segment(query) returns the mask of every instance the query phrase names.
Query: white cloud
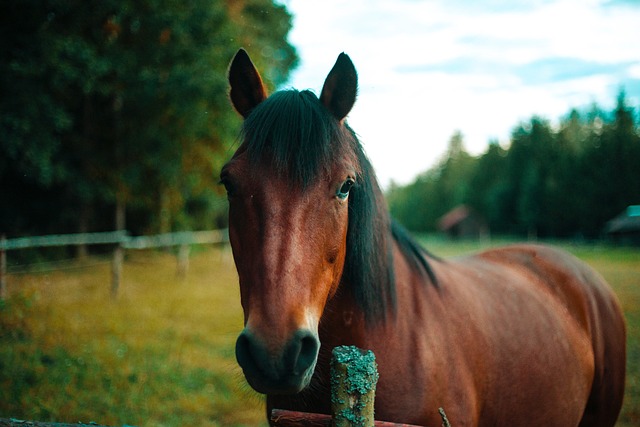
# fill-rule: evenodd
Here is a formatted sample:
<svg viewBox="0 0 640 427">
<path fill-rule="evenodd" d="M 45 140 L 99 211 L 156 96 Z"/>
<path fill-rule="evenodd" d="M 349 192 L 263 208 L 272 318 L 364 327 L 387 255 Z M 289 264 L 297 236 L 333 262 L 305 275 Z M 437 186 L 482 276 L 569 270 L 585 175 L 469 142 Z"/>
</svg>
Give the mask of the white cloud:
<svg viewBox="0 0 640 427">
<path fill-rule="evenodd" d="M 374 0 L 291 0 L 285 3 L 294 14 L 294 28 L 289 38 L 301 54 L 301 66 L 293 75 L 291 85 L 302 89 L 311 88 L 318 92 L 337 56 L 342 50 L 350 55 L 359 72 L 360 97 L 348 120 L 361 138 L 384 186 L 392 179 L 405 184 L 432 165 L 443 153 L 454 130 L 462 130 L 467 147 L 474 153 L 482 152 L 490 139 L 507 140 L 513 127 L 536 113 L 555 120 L 570 109 L 595 102 L 610 104 L 620 83 L 626 80 L 640 78 L 640 29 L 640 7 L 603 6 L 598 0 L 561 0 L 519 3 L 495 1 L 468 2 L 403 0 L 390 1 Z M 640 103 L 640 93 L 628 92 L 629 99 Z M 541 74 L 548 73 L 546 81 Z"/>
<path fill-rule="evenodd" d="M 640 79 L 640 62 L 637 64 L 635 64 L 629 67 L 627 70 L 628 75 L 633 78 Z"/>
</svg>

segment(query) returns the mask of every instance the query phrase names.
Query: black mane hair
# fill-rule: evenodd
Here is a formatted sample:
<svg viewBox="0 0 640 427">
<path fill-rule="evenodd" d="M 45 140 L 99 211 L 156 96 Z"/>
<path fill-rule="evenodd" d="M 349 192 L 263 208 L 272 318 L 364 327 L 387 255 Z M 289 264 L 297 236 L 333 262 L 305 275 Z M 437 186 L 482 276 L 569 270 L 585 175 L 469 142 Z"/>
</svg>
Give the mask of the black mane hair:
<svg viewBox="0 0 640 427">
<path fill-rule="evenodd" d="M 355 133 L 347 126 L 345 132 L 341 125 L 321 103 L 313 92 L 292 89 L 276 92 L 256 107 L 245 120 L 242 131 L 248 154 L 252 162 L 271 161 L 278 172 L 305 188 L 324 170 L 328 170 L 338 156 L 343 155 L 348 148 L 353 151 L 360 167 L 355 186 L 349 194 L 349 224 L 347 234 L 347 251 L 342 281 L 350 289 L 356 302 L 363 311 L 368 322 L 384 320 L 389 309 L 396 310 L 395 276 L 393 268 L 393 243 L 394 240 L 414 270 L 429 278 L 432 284 L 437 285 L 436 278 L 427 259 L 428 253 L 417 244 L 403 228 L 391 220 L 373 169 Z"/>
<path fill-rule="evenodd" d="M 258 162 L 265 154 L 270 157 L 277 171 L 282 174 L 286 174 L 295 182 L 301 183 L 305 187 L 318 176 L 322 168 L 330 165 L 332 153 L 340 138 L 339 124 L 319 101 L 314 92 L 291 89 L 276 92 L 256 107 L 246 119 L 242 129 L 244 140 L 247 144 L 248 154 L 253 162 Z"/>
</svg>

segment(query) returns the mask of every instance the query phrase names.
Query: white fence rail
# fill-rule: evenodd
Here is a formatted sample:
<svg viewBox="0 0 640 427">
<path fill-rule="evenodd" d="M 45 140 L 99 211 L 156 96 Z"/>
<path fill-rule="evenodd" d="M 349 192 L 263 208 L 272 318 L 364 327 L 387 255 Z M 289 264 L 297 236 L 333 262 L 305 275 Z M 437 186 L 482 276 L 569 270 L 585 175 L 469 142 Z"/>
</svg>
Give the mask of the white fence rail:
<svg viewBox="0 0 640 427">
<path fill-rule="evenodd" d="M 189 246 L 199 244 L 218 244 L 228 242 L 228 233 L 226 229 L 220 230 L 198 231 L 189 231 L 146 236 L 131 236 L 125 231 L 120 231 L 55 235 L 24 237 L 10 239 L 0 236 L 0 299 L 6 299 L 7 252 L 16 250 L 32 248 L 89 245 L 115 245 L 112 267 L 111 294 L 116 297 L 122 274 L 122 265 L 124 258 L 124 250 L 146 249 L 150 248 L 179 246 L 178 257 L 178 275 L 185 275 L 188 267 Z"/>
</svg>

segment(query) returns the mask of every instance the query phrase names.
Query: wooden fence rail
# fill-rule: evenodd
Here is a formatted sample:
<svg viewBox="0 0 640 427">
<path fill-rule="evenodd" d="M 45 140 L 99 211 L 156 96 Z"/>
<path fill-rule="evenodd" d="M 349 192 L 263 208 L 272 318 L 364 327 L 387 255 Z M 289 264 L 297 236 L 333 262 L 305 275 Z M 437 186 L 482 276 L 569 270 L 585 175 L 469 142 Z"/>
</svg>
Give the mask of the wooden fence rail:
<svg viewBox="0 0 640 427">
<path fill-rule="evenodd" d="M 190 231 L 170 233 L 148 236 L 131 236 L 125 231 L 68 234 L 24 237 L 0 240 L 0 250 L 6 251 L 31 248 L 82 245 L 93 245 L 120 244 L 126 249 L 142 249 L 182 245 L 218 243 L 227 242 L 227 229 L 221 230 L 199 231 Z"/>
<path fill-rule="evenodd" d="M 0 299 L 6 298 L 7 256 L 7 251 L 12 251 L 31 248 L 90 245 L 114 245 L 112 265 L 111 292 L 114 297 L 117 295 L 122 275 L 122 266 L 124 259 L 124 251 L 163 247 L 179 246 L 178 255 L 178 274 L 184 276 L 188 268 L 189 246 L 199 244 L 213 244 L 224 243 L 228 241 L 228 234 L 226 229 L 221 230 L 197 231 L 189 231 L 146 236 L 131 236 L 125 231 L 69 234 L 25 237 L 7 239 L 4 235 L 0 236 Z"/>
<path fill-rule="evenodd" d="M 126 242 L 129 237 L 126 231 L 114 231 L 108 232 L 85 233 L 23 237 L 5 240 L 0 245 L 0 250 L 6 250 L 4 251 L 32 248 L 81 245 L 91 245 L 118 244 Z"/>
<path fill-rule="evenodd" d="M 0 427 L 84 427 L 109 427 L 107 426 L 103 426 L 92 422 L 87 424 L 83 423 L 72 424 L 66 423 L 41 422 L 39 421 L 29 421 L 11 418 L 0 418 Z"/>
</svg>

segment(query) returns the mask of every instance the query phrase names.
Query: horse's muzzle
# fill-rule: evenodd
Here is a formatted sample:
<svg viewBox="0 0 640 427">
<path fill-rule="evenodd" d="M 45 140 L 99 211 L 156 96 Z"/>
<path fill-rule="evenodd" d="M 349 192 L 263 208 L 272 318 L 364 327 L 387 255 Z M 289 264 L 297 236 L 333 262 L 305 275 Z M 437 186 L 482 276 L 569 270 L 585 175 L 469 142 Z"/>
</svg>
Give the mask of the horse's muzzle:
<svg viewBox="0 0 640 427">
<path fill-rule="evenodd" d="M 283 347 L 283 351 L 278 354 L 269 351 L 266 344 L 245 328 L 238 338 L 236 344 L 236 358 L 243 371 L 248 382 L 256 391 L 266 394 L 296 394 L 305 388 L 311 380 L 315 367 L 320 344 L 317 335 L 308 330 L 299 329 Z"/>
</svg>

